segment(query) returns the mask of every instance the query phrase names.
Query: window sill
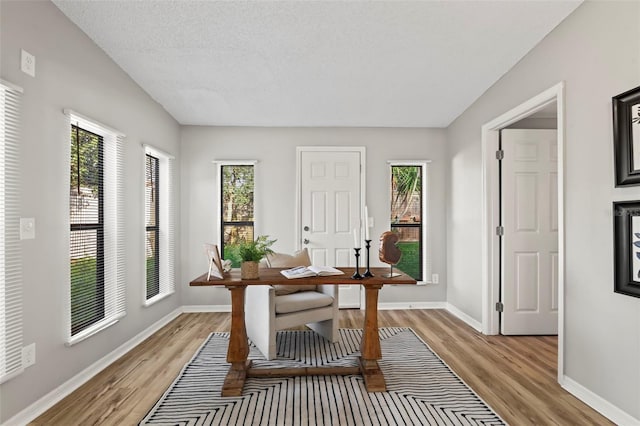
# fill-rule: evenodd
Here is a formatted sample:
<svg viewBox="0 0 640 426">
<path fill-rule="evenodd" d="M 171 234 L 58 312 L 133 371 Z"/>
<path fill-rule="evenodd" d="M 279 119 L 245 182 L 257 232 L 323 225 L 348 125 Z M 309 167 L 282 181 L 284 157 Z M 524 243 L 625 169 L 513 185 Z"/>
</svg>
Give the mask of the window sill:
<svg viewBox="0 0 640 426">
<path fill-rule="evenodd" d="M 111 326 L 117 323 L 125 315 L 124 313 L 115 317 L 106 319 L 103 320 L 86 329 L 72 337 L 64 344 L 69 347 L 74 345 L 90 337 Z"/>
<path fill-rule="evenodd" d="M 169 291 L 171 292 L 161 293 L 155 296 L 150 299 L 144 301 L 143 304 L 144 307 L 149 307 L 154 304 L 174 294 L 176 292 L 174 291 Z"/>
</svg>

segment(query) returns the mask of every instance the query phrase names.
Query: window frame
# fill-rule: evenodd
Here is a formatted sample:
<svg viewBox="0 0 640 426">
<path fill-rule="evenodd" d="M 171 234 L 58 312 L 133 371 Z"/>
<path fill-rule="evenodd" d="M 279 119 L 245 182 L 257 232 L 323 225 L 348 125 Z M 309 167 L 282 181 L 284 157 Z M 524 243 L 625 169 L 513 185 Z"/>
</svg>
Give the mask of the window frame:
<svg viewBox="0 0 640 426">
<path fill-rule="evenodd" d="M 422 275 L 421 279 L 416 281 L 420 284 L 432 284 L 431 255 L 431 245 L 429 227 L 430 229 L 431 216 L 429 210 L 429 184 L 430 180 L 429 173 L 429 165 L 432 160 L 387 160 L 388 168 L 388 191 L 389 197 L 387 205 L 391 208 L 392 167 L 400 167 L 404 166 L 415 167 L 420 167 L 422 172 L 421 179 L 421 211 L 422 215 L 421 220 L 421 231 L 420 252 Z M 391 211 L 389 209 L 389 230 L 394 226 L 391 220 L 390 215 Z"/>
<path fill-rule="evenodd" d="M 256 223 L 257 213 L 256 204 L 256 192 L 257 160 L 215 160 L 214 163 L 216 166 L 217 198 L 217 205 L 216 212 L 217 216 L 216 221 L 216 227 L 218 234 L 218 244 L 221 256 L 224 256 L 224 230 L 225 222 L 223 222 L 223 205 L 222 201 L 223 197 L 223 167 L 230 166 L 252 166 L 254 173 L 254 185 L 253 208 L 253 215 L 254 219 L 252 223 L 254 239 L 257 234 L 256 229 L 257 228 Z M 233 222 L 233 224 L 242 224 L 246 222 Z"/>
<path fill-rule="evenodd" d="M 79 332 L 72 335 L 71 327 L 72 323 L 70 266 L 68 270 L 68 293 L 67 297 L 66 346 L 72 346 L 115 324 L 126 315 L 126 297 L 124 239 L 124 204 L 123 147 L 125 135 L 121 132 L 69 109 L 64 109 L 67 129 L 65 143 L 67 150 L 67 170 L 70 170 L 70 135 L 71 125 L 75 125 L 92 133 L 102 136 L 104 144 L 103 157 L 104 164 L 103 179 L 105 201 L 104 206 L 104 224 L 105 228 L 104 249 L 105 272 L 104 283 L 104 318 Z M 69 233 L 68 245 L 70 248 L 71 238 L 70 214 L 67 228 Z M 67 182 L 67 188 L 70 188 L 70 172 L 66 174 Z"/>
<path fill-rule="evenodd" d="M 159 184 L 157 201 L 158 205 L 158 237 L 157 241 L 159 260 L 158 264 L 159 292 L 151 298 L 147 298 L 146 253 L 146 201 L 144 195 L 142 201 L 143 205 L 142 212 L 143 243 L 142 252 L 143 265 L 142 270 L 142 303 L 143 307 L 149 307 L 175 293 L 175 212 L 175 204 L 173 191 L 174 175 L 174 156 L 152 145 L 142 144 L 143 149 L 142 164 L 145 171 L 142 178 L 142 188 L 144 193 L 146 182 L 146 156 L 149 155 L 158 159 L 158 180 Z"/>
</svg>

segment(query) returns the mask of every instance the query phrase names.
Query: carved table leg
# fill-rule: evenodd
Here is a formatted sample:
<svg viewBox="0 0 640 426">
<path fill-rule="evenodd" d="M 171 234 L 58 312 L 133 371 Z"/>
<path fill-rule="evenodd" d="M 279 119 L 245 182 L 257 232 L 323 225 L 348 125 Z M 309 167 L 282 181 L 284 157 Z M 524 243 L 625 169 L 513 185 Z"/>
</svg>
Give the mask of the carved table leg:
<svg viewBox="0 0 640 426">
<path fill-rule="evenodd" d="M 247 359 L 249 352 L 248 340 L 246 330 L 244 310 L 245 293 L 246 285 L 239 285 L 235 286 L 227 286 L 231 294 L 231 327 L 229 344 L 227 354 L 227 360 L 231 365 L 222 387 L 222 397 L 237 396 L 241 396 L 247 372 L 251 365 L 251 361 Z"/>
<path fill-rule="evenodd" d="M 378 327 L 378 315 L 377 310 L 379 289 L 382 288 L 382 284 L 364 285 L 365 289 L 365 320 L 361 345 L 361 352 L 360 365 L 366 388 L 370 392 L 375 392 L 386 391 L 386 384 L 383 374 L 378 365 L 377 360 L 382 357 Z"/>
</svg>

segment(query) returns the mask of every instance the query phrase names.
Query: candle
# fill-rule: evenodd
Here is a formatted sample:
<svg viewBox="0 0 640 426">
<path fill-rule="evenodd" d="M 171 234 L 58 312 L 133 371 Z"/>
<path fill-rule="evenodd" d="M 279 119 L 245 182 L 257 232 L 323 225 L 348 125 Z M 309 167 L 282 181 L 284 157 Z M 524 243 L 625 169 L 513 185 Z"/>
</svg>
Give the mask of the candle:
<svg viewBox="0 0 640 426">
<path fill-rule="evenodd" d="M 370 233 L 369 235 L 370 230 L 369 221 L 368 208 L 365 204 L 365 240 L 370 240 Z"/>
<path fill-rule="evenodd" d="M 360 248 L 360 243 L 358 235 L 357 230 L 355 227 L 353 230 L 354 244 L 354 248 Z"/>
</svg>

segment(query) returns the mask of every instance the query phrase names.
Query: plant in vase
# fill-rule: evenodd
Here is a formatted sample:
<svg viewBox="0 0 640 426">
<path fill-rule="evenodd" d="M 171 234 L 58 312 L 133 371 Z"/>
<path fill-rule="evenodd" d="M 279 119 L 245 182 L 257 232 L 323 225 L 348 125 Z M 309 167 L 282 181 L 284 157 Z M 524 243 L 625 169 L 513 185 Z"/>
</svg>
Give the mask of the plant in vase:
<svg viewBox="0 0 640 426">
<path fill-rule="evenodd" d="M 238 256 L 241 260 L 241 279 L 255 279 L 259 278 L 258 265 L 259 261 L 267 255 L 273 253 L 271 246 L 278 240 L 270 240 L 267 235 L 262 235 L 251 241 L 245 241 L 240 243 L 237 248 L 237 252 Z"/>
</svg>

